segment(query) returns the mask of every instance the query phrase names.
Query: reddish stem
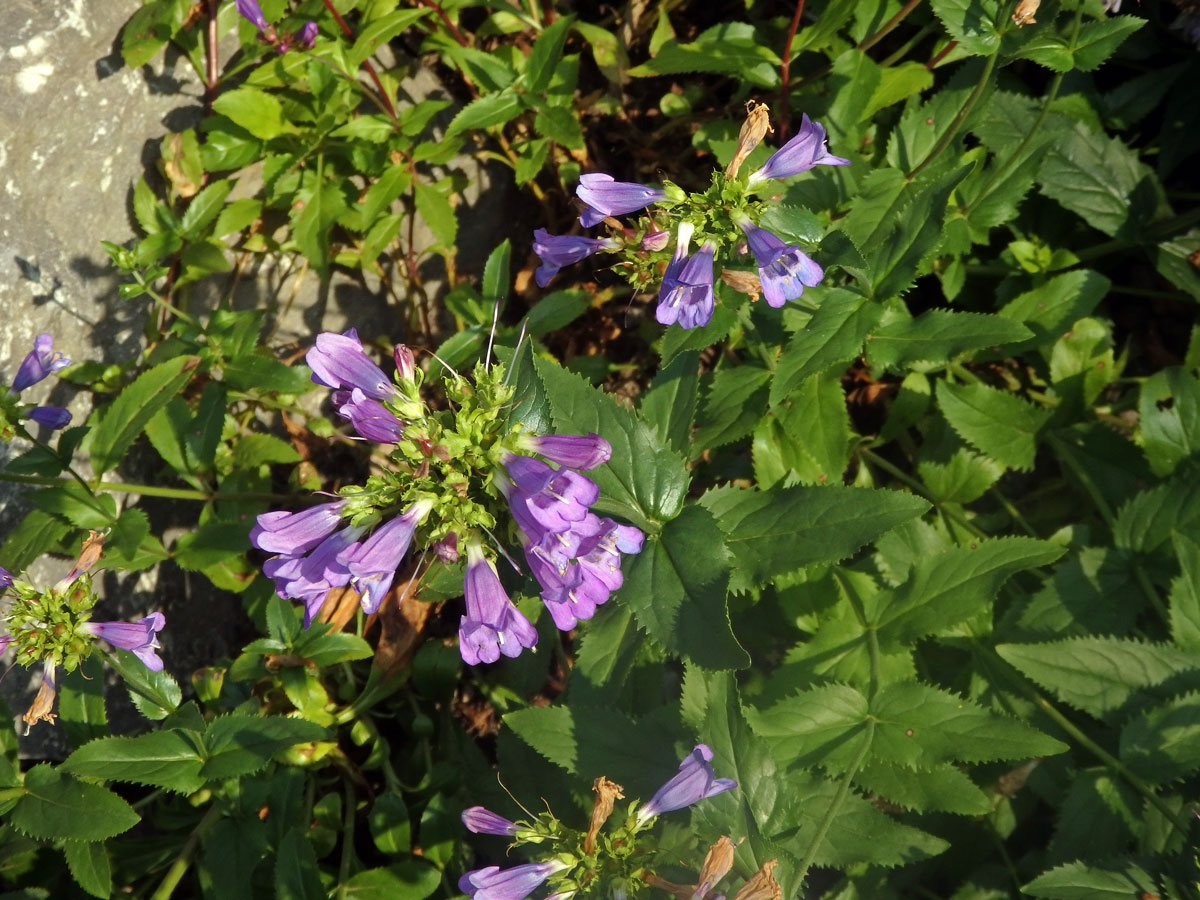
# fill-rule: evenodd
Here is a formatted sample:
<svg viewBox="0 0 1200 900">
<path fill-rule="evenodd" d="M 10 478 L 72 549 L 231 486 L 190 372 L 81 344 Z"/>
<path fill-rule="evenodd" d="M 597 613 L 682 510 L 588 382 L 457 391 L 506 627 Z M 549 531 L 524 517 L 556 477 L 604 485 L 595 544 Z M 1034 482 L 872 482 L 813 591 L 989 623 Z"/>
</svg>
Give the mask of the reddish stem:
<svg viewBox="0 0 1200 900">
<path fill-rule="evenodd" d="M 928 71 L 934 69 L 958 44 L 958 40 L 951 40 L 948 44 L 925 64 L 925 67 Z"/>
<path fill-rule="evenodd" d="M 449 18 L 441 6 L 434 0 L 417 0 L 418 5 L 434 10 L 442 21 L 452 36 L 461 46 L 466 47 L 470 45 L 469 41 L 453 23 Z"/>
<path fill-rule="evenodd" d="M 390 117 L 393 121 L 397 121 L 397 115 L 391 99 L 381 82 L 375 69 L 369 60 L 364 60 L 362 64 L 375 86 L 378 94 Z M 324 4 L 347 37 L 353 39 L 353 32 L 340 14 L 333 5 L 332 0 L 323 0 Z"/>
<path fill-rule="evenodd" d="M 804 8 L 805 0 L 797 0 L 792 19 L 789 28 L 782 57 L 779 123 L 779 139 L 781 143 L 786 141 L 789 121 L 789 93 L 791 50 L 793 42 Z"/>
</svg>

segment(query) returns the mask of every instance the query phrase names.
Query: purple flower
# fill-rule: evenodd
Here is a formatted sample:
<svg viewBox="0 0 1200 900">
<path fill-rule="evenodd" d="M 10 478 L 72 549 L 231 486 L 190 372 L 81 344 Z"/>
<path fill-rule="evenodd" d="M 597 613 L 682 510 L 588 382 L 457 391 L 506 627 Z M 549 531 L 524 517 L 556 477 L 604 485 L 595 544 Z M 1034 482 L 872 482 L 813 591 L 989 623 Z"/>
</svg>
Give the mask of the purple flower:
<svg viewBox="0 0 1200 900">
<path fill-rule="evenodd" d="M 804 288 L 818 285 L 823 278 L 823 269 L 796 245 L 788 245 L 770 231 L 745 222 L 740 224 L 746 234 L 749 247 L 756 259 L 764 297 L 769 305 L 777 308 L 802 295 Z"/>
<path fill-rule="evenodd" d="M 529 622 L 515 607 L 503 589 L 494 566 L 485 557 L 479 544 L 474 541 L 467 546 L 468 561 L 464 583 L 464 589 L 467 614 L 461 618 L 459 631 L 460 653 L 464 661 L 470 665 L 495 662 L 501 654 L 511 658 L 519 655 L 523 649 L 535 646 L 537 642 L 537 632 Z"/>
<path fill-rule="evenodd" d="M 357 387 L 350 391 L 340 390 L 334 392 L 333 401 L 339 416 L 350 421 L 361 437 L 381 443 L 397 443 L 403 435 L 403 423 L 391 412 L 378 401 L 367 396 L 361 389 Z"/>
<path fill-rule="evenodd" d="M 0 590 L 6 589 L 12 585 L 14 580 L 12 574 L 2 566 L 0 566 Z"/>
<path fill-rule="evenodd" d="M 584 519 L 588 512 L 588 507 L 598 499 L 599 487 L 588 478 L 566 468 L 554 469 L 545 463 L 531 457 L 511 454 L 503 462 L 516 490 L 508 497 L 510 508 L 523 504 L 525 510 L 545 531 L 558 532 L 569 530 L 572 523 Z M 513 510 L 520 526 L 520 515 Z"/>
<path fill-rule="evenodd" d="M 826 130 L 818 123 L 812 122 L 805 113 L 798 133 L 773 154 L 761 168 L 749 176 L 748 183 L 752 185 L 763 180 L 789 177 L 809 170 L 818 165 L 850 165 L 850 160 L 831 155 L 825 146 Z"/>
<path fill-rule="evenodd" d="M 707 745 L 699 744 L 681 763 L 677 774 L 662 786 L 647 803 L 637 813 L 638 824 L 643 824 L 655 816 L 689 806 L 702 799 L 713 796 L 736 787 L 738 783 L 731 779 L 716 779 L 711 764 L 713 753 Z"/>
<path fill-rule="evenodd" d="M 257 523 L 249 535 L 252 544 L 265 552 L 298 556 L 317 545 L 332 533 L 341 524 L 341 513 L 347 503 L 343 500 L 322 504 L 298 512 L 274 511 L 261 514 L 257 517 Z"/>
<path fill-rule="evenodd" d="M 40 425 L 53 430 L 61 429 L 71 422 L 72 414 L 64 408 L 49 406 L 41 406 L 29 410 L 25 415 Z"/>
<path fill-rule="evenodd" d="M 472 900 L 522 900 L 538 887 L 551 875 L 566 868 L 566 864 L 558 860 L 548 862 L 524 864 L 502 870 L 496 865 L 468 872 L 459 880 L 458 887 L 461 892 L 470 896 Z"/>
<path fill-rule="evenodd" d="M 10 392 L 16 394 L 44 379 L 50 374 L 71 364 L 71 360 L 64 358 L 62 354 L 52 350 L 53 337 L 49 334 L 44 332 L 35 339 L 34 348 L 23 360 L 14 379 Z"/>
<path fill-rule="evenodd" d="M 393 359 L 396 366 L 398 376 L 405 381 L 414 379 L 416 368 L 414 355 L 411 349 L 403 344 L 395 344 L 393 351 Z"/>
<path fill-rule="evenodd" d="M 681 256 L 678 246 L 675 256 L 665 271 L 656 310 L 656 317 L 659 323 L 666 325 L 677 323 L 685 330 L 708 324 L 712 318 L 714 306 L 713 279 L 713 261 L 716 247 L 713 243 L 707 242 L 691 257 Z"/>
<path fill-rule="evenodd" d="M 90 622 L 83 625 L 84 630 L 115 647 L 133 652 L 149 670 L 157 672 L 163 670 L 163 662 L 154 651 L 161 648 L 156 636 L 165 626 L 165 618 L 161 612 L 155 612 L 136 623 L 120 622 Z"/>
<path fill-rule="evenodd" d="M 605 173 L 582 174 L 575 193 L 587 206 L 579 218 L 583 227 L 590 227 L 602 221 L 605 217 L 618 215 L 639 210 L 650 204 L 663 200 L 666 195 L 661 189 L 652 188 L 636 183 L 618 182 Z"/>
<path fill-rule="evenodd" d="M 266 31 L 269 27 L 262 12 L 257 0 L 236 0 L 235 5 L 238 13 L 253 24 L 261 31 Z"/>
<path fill-rule="evenodd" d="M 519 442 L 522 449 L 530 450 L 560 465 L 578 469 L 591 469 L 607 462 L 611 457 L 611 446 L 608 441 L 593 432 L 586 435 L 527 435 L 522 437 Z"/>
<path fill-rule="evenodd" d="M 613 240 L 571 235 L 551 235 L 542 228 L 534 230 L 534 251 L 539 257 L 542 263 L 535 272 L 535 280 L 539 287 L 545 287 L 558 271 L 562 267 L 576 263 L 602 249 L 616 249 L 617 243 Z"/>
<path fill-rule="evenodd" d="M 296 38 L 298 45 L 306 49 L 312 49 L 318 34 L 318 25 L 313 21 L 308 21 L 301 29 L 298 33 Z"/>
<path fill-rule="evenodd" d="M 377 611 L 393 582 L 396 570 L 410 546 L 415 529 L 433 507 L 432 500 L 421 500 L 412 504 L 404 514 L 379 527 L 368 539 L 359 544 L 352 545 L 341 552 L 337 560 L 348 569 L 351 576 L 350 582 L 362 595 L 361 602 L 364 612 L 370 614 Z"/>
<path fill-rule="evenodd" d="M 302 601 L 305 605 L 304 627 L 308 627 L 319 612 L 331 590 L 349 584 L 351 572 L 340 559 L 362 534 L 363 529 L 359 527 L 347 527 L 327 537 L 305 555 L 281 555 L 268 560 L 263 567 L 264 573 L 275 580 L 277 594 L 282 598 Z"/>
<path fill-rule="evenodd" d="M 518 826 L 514 822 L 489 810 L 482 806 L 473 806 L 464 810 L 461 817 L 464 825 L 470 832 L 503 836 L 515 836 Z"/>
<path fill-rule="evenodd" d="M 0 637 L 0 654 L 2 654 L 6 651 L 8 646 L 12 639 L 11 635 L 4 635 Z"/>
<path fill-rule="evenodd" d="M 640 246 L 642 250 L 654 252 L 662 250 L 667 246 L 670 236 L 670 232 L 663 230 L 646 232 L 641 239 Z"/>
<path fill-rule="evenodd" d="M 351 390 L 358 388 L 367 396 L 377 400 L 385 400 L 397 394 L 397 389 L 378 366 L 366 355 L 354 329 L 352 328 L 343 334 L 324 332 L 317 336 L 314 347 L 307 352 L 306 360 L 313 372 L 312 380 L 327 387 Z"/>
</svg>

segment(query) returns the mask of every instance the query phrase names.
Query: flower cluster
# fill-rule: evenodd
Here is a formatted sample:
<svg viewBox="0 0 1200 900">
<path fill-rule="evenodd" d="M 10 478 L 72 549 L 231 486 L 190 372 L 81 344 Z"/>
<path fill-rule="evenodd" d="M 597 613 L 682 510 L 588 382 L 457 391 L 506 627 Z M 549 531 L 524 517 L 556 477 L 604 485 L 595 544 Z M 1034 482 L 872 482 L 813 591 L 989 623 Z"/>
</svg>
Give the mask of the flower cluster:
<svg viewBox="0 0 1200 900">
<path fill-rule="evenodd" d="M 458 375 L 445 380 L 453 410 L 432 411 L 420 397 L 422 377 L 407 346 L 395 347 L 396 379 L 389 379 L 368 355 L 353 328 L 344 334 L 321 333 L 306 357 L 316 383 L 332 388 L 334 409 L 365 439 L 387 446 L 391 467 L 362 484 L 343 488 L 336 498 L 298 512 L 273 511 L 260 515 L 251 533 L 252 544 L 272 556 L 263 565 L 281 597 L 304 602 L 306 626 L 319 612 L 331 590 L 348 586 L 360 594 L 363 611 L 376 613 L 391 588 L 406 555 L 415 542 L 433 552 L 437 560 L 453 564 L 465 552 L 464 592 L 466 609 L 459 626 L 460 653 L 468 665 L 496 661 L 501 655 L 514 657 L 537 643 L 537 632 L 504 590 L 494 558 L 505 554 L 495 533 L 506 509 L 555 625 L 566 631 L 591 616 L 621 584 L 620 555 L 641 550 L 642 532 L 589 512 L 599 493 L 596 484 L 577 471 L 606 463 L 612 450 L 600 436 L 532 435 L 505 421 L 513 392 L 503 379 L 503 366 L 477 368 L 473 384 Z"/>
<path fill-rule="evenodd" d="M 311 49 L 318 34 L 318 28 L 315 22 L 309 21 L 298 31 L 293 33 L 279 32 L 265 19 L 257 0 L 234 0 L 238 13 L 258 29 L 260 40 L 275 47 L 279 53 L 283 54 L 294 48 Z"/>
<path fill-rule="evenodd" d="M 135 623 L 90 621 L 90 612 L 97 600 L 89 576 L 83 571 L 99 557 L 99 538 L 93 533 L 76 565 L 66 577 L 48 589 L 40 589 L 0 567 L 0 593 L 9 595 L 10 603 L 4 615 L 6 633 L 0 637 L 0 653 L 12 646 L 18 663 L 26 666 L 43 663 L 43 684 L 24 718 L 29 726 L 42 719 L 53 721 L 53 704 L 56 693 L 55 673 L 58 667 L 70 672 L 94 651 L 96 637 L 117 648 L 131 651 L 152 671 L 161 671 L 164 664 L 155 651 L 162 648 L 156 637 L 166 624 L 162 612 L 155 612 Z"/>
<path fill-rule="evenodd" d="M 646 804 L 632 803 L 622 824 L 605 837 L 600 833 L 612 813 L 615 800 L 624 797 L 620 786 L 602 777 L 594 782 L 596 797 L 589 829 L 584 833 L 568 830 L 548 812 L 533 821 L 514 821 L 476 805 L 463 811 L 462 822 L 469 831 L 512 838 L 513 845 L 536 845 L 550 851 L 542 861 L 507 867 L 489 866 L 467 872 L 459 881 L 459 889 L 473 900 L 522 900 L 547 881 L 552 891 L 545 900 L 565 900 L 577 894 L 584 896 L 594 889 L 603 889 L 605 897 L 624 895 L 626 889 L 644 880 L 653 884 L 655 877 L 646 871 L 652 851 L 637 837 L 659 815 L 676 810 L 737 787 L 732 779 L 716 778 L 711 763 L 713 753 L 706 745 L 700 744 L 682 761 L 677 774 L 665 783 Z M 713 863 L 709 878 L 715 882 L 720 864 Z M 730 851 L 720 857 L 732 860 L 732 843 L 726 839 Z"/>
<path fill-rule="evenodd" d="M 62 354 L 53 350 L 53 337 L 49 334 L 41 334 L 35 339 L 34 347 L 24 358 L 9 389 L 0 396 L 0 440 L 9 441 L 17 434 L 17 422 L 22 418 L 27 418 L 49 429 L 61 429 L 71 421 L 71 415 L 65 408 L 50 406 L 37 406 L 20 404 L 18 396 L 23 390 L 41 381 L 51 374 L 71 364 L 71 360 L 64 358 Z"/>
<path fill-rule="evenodd" d="M 637 288 L 649 286 L 650 271 L 658 268 L 673 231 L 676 245 L 666 261 L 659 288 L 656 318 L 663 325 L 678 324 L 687 330 L 710 323 L 714 308 L 714 267 L 717 259 L 750 252 L 756 264 L 758 284 L 751 284 L 751 294 L 761 292 L 771 307 L 781 307 L 824 279 L 823 269 L 796 244 L 789 244 L 758 224 L 768 206 L 753 195 L 770 181 L 794 176 L 820 165 L 848 165 L 850 161 L 828 153 L 824 128 L 804 115 L 798 133 L 771 156 L 763 166 L 746 177 L 738 177 L 738 167 L 768 129 L 765 106 L 751 108 L 734 160 L 726 171 L 714 173 L 712 186 L 704 192 L 689 194 L 669 182 L 661 189 L 630 182 L 620 182 L 605 173 L 584 174 L 575 192 L 584 207 L 579 221 L 584 228 L 608 221 L 617 237 L 607 238 L 548 234 L 543 228 L 534 231 L 534 249 L 542 262 L 534 277 L 543 288 L 560 268 L 602 251 L 617 252 L 626 260 L 621 266 Z M 662 223 L 649 214 L 632 230 L 610 218 L 650 207 L 658 208 Z M 742 283 L 753 274 L 728 270 Z"/>
</svg>

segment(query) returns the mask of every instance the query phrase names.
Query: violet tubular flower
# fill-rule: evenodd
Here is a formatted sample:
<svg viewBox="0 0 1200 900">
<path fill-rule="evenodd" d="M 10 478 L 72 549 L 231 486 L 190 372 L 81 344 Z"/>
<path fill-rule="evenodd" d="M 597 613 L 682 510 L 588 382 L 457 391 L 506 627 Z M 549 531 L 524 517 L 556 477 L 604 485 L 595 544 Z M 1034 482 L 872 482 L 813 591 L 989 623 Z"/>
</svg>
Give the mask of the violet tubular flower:
<svg viewBox="0 0 1200 900">
<path fill-rule="evenodd" d="M 714 244 L 707 243 L 691 257 L 680 257 L 677 253 L 664 274 L 656 312 L 656 320 L 663 325 L 678 324 L 686 330 L 706 325 L 711 321 L 714 308 L 713 277 Z"/>
<path fill-rule="evenodd" d="M 678 773 L 661 787 L 645 805 L 638 810 L 637 821 L 641 826 L 655 816 L 689 806 L 701 800 L 735 788 L 738 782 L 731 779 L 716 779 L 711 764 L 713 753 L 707 745 L 698 744 L 680 765 Z"/>
<path fill-rule="evenodd" d="M 796 245 L 788 245 L 770 231 L 745 222 L 740 225 L 746 234 L 749 248 L 755 257 L 764 298 L 772 308 L 782 307 L 787 301 L 800 298 L 805 287 L 814 287 L 820 283 L 824 275 L 822 268 Z"/>
<path fill-rule="evenodd" d="M 611 458 L 612 448 L 607 440 L 595 433 L 584 435 L 524 435 L 519 441 L 521 448 L 534 452 L 560 465 L 575 469 L 589 470 L 605 463 Z"/>
<path fill-rule="evenodd" d="M 312 381 L 327 387 L 352 391 L 356 388 L 362 391 L 364 395 L 378 401 L 385 400 L 397 394 L 397 389 L 383 372 L 366 354 L 355 330 L 351 328 L 343 334 L 324 332 L 317 336 L 314 347 L 307 352 L 306 361 L 313 372 Z"/>
<path fill-rule="evenodd" d="M 535 280 L 539 287 L 545 287 L 561 268 L 578 262 L 602 250 L 614 250 L 619 246 L 615 240 L 572 235 L 552 235 L 542 228 L 534 230 L 533 249 L 542 262 L 535 272 Z"/>
<path fill-rule="evenodd" d="M 38 424 L 52 430 L 62 429 L 71 422 L 72 414 L 63 407 L 39 406 L 28 411 L 25 415 Z"/>
<path fill-rule="evenodd" d="M 13 577 L 11 573 L 0 565 L 0 590 L 8 589 L 13 583 Z"/>
<path fill-rule="evenodd" d="M 554 860 L 548 862 L 523 864 L 504 869 L 492 866 L 468 872 L 459 880 L 458 886 L 460 891 L 470 896 L 472 900 L 523 900 L 553 874 L 568 867 L 563 861 Z"/>
<path fill-rule="evenodd" d="M 379 401 L 367 396 L 361 389 L 357 387 L 350 391 L 340 390 L 334 392 L 333 398 L 334 406 L 339 416 L 351 422 L 358 434 L 365 439 L 386 444 L 395 444 L 402 438 L 404 429 L 403 423 Z"/>
<path fill-rule="evenodd" d="M 829 153 L 826 147 L 826 133 L 823 126 L 810 120 L 805 113 L 797 133 L 769 158 L 763 166 L 749 176 L 748 183 L 752 185 L 764 180 L 789 177 L 809 170 L 818 165 L 850 165 L 850 160 L 835 156 Z"/>
<path fill-rule="evenodd" d="M 559 532 L 569 530 L 572 523 L 582 521 L 588 513 L 588 507 L 598 499 L 599 489 L 595 482 L 567 468 L 554 469 L 545 463 L 528 456 L 512 454 L 503 463 L 516 490 L 509 498 L 510 508 L 521 503 L 532 518 L 546 531 Z"/>
<path fill-rule="evenodd" d="M 579 217 L 583 227 L 590 227 L 597 224 L 607 217 L 636 211 L 666 198 L 664 191 L 636 183 L 615 181 L 612 176 L 602 173 L 582 174 L 575 195 L 588 206 Z"/>
<path fill-rule="evenodd" d="M 59 352 L 53 350 L 53 336 L 44 332 L 35 339 L 34 349 L 26 355 L 19 367 L 9 392 L 17 395 L 27 388 L 41 381 L 51 374 L 71 364 L 71 360 L 67 359 Z"/>
<path fill-rule="evenodd" d="M 471 542 L 466 549 L 468 562 L 464 582 L 466 613 L 461 619 L 459 631 L 460 653 L 464 661 L 471 665 L 495 662 L 501 654 L 515 659 L 524 649 L 535 647 L 538 634 L 531 624 L 512 603 L 502 586 L 494 566 L 484 555 L 479 542 Z"/>
<path fill-rule="evenodd" d="M 257 524 L 252 528 L 249 536 L 252 544 L 265 552 L 293 556 L 299 556 L 316 546 L 333 532 L 341 522 L 341 514 L 346 502 L 340 501 L 322 504 L 297 512 L 275 511 L 264 513 L 257 517 Z"/>
<path fill-rule="evenodd" d="M 516 823 L 485 808 L 477 805 L 468 808 L 463 811 L 461 817 L 463 824 L 470 832 L 502 836 L 512 836 L 516 834 L 518 827 Z"/>
<path fill-rule="evenodd" d="M 361 604 L 365 613 L 370 614 L 378 610 L 394 579 L 396 570 L 409 548 L 416 528 L 434 506 L 431 500 L 421 500 L 412 504 L 406 512 L 376 529 L 369 538 L 359 544 L 353 544 L 340 554 L 338 561 L 348 569 L 352 586 L 361 593 Z"/>
<path fill-rule="evenodd" d="M 150 670 L 156 672 L 163 670 L 163 661 L 154 651 L 161 648 L 156 636 L 165 626 L 165 618 L 162 613 L 157 611 L 135 623 L 121 622 L 89 622 L 82 625 L 85 631 L 115 647 L 132 652 Z"/>
<path fill-rule="evenodd" d="M 312 48 L 318 35 L 318 27 L 315 21 L 308 21 L 297 34 L 296 38 L 298 46 L 308 50 Z"/>
</svg>

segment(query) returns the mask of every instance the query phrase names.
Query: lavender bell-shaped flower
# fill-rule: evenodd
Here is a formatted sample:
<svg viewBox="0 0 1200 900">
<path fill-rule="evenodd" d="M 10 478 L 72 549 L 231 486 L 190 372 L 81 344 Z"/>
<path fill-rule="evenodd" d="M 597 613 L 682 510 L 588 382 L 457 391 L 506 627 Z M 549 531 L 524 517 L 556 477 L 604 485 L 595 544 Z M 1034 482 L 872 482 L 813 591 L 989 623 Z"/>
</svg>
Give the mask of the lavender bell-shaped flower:
<svg viewBox="0 0 1200 900">
<path fill-rule="evenodd" d="M 605 463 L 611 458 L 612 448 L 608 441 L 593 432 L 586 435 L 522 435 L 517 442 L 521 449 L 536 453 L 560 465 L 576 469 L 588 470 Z"/>
<path fill-rule="evenodd" d="M 315 21 L 308 21 L 297 34 L 297 44 L 304 49 L 308 50 L 312 48 L 318 35 L 318 27 Z"/>
<path fill-rule="evenodd" d="M 713 280 L 713 261 L 716 247 L 711 242 L 704 244 L 698 252 L 690 257 L 686 255 L 693 227 L 683 222 L 679 228 L 679 237 L 674 257 L 665 270 L 656 311 L 657 322 L 666 325 L 678 323 L 685 330 L 708 324 L 711 320 L 714 307 Z"/>
<path fill-rule="evenodd" d="M 28 411 L 25 415 L 30 419 L 43 426 L 52 430 L 57 430 L 63 428 L 71 422 L 72 414 L 63 407 L 39 406 Z"/>
<path fill-rule="evenodd" d="M 348 584 L 352 576 L 348 568 L 340 559 L 358 539 L 364 531 L 361 527 L 347 527 L 327 537 L 307 554 L 302 556 L 279 556 L 267 561 L 263 566 L 264 573 L 275 580 L 278 595 L 286 599 L 300 600 L 305 606 L 304 626 L 308 627 L 319 612 L 331 590 Z"/>
<path fill-rule="evenodd" d="M 519 655 L 523 649 L 531 648 L 537 644 L 537 631 L 512 603 L 502 586 L 494 566 L 486 559 L 479 542 L 470 542 L 466 550 L 468 560 L 464 582 L 466 613 L 459 622 L 460 656 L 470 665 L 495 662 L 501 654 L 511 658 Z"/>
<path fill-rule="evenodd" d="M 593 481 L 567 468 L 554 469 L 545 463 L 531 457 L 511 454 L 503 462 L 516 490 L 509 498 L 510 508 L 523 502 L 527 511 L 545 530 L 556 532 L 568 530 L 574 522 L 581 521 L 588 513 L 588 507 L 598 499 L 600 489 Z"/>
<path fill-rule="evenodd" d="M 469 807 L 462 812 L 461 818 L 464 825 L 470 832 L 503 836 L 512 836 L 516 834 L 518 827 L 516 823 L 479 805 Z"/>
<path fill-rule="evenodd" d="M 46 378 L 50 374 L 71 364 L 71 360 L 67 359 L 59 352 L 53 350 L 53 336 L 45 332 L 35 339 L 34 349 L 27 354 L 20 365 L 9 392 L 16 394 Z"/>
<path fill-rule="evenodd" d="M 770 231 L 747 222 L 739 223 L 746 234 L 749 248 L 756 258 L 763 295 L 770 306 L 778 308 L 784 305 L 787 301 L 800 298 L 805 287 L 814 287 L 820 283 L 824 274 L 822 268 L 796 245 L 788 245 Z"/>
<path fill-rule="evenodd" d="M 238 12 L 242 17 L 246 19 L 262 32 L 267 32 L 270 27 L 263 14 L 257 0 L 235 0 L 235 5 Z"/>
<path fill-rule="evenodd" d="M 334 406 L 339 416 L 350 421 L 359 435 L 368 440 L 391 444 L 397 443 L 403 435 L 403 423 L 390 411 L 377 400 L 370 398 L 359 387 L 349 391 L 340 390 L 333 393 Z"/>
<path fill-rule="evenodd" d="M 165 626 L 165 618 L 161 612 L 155 612 L 136 623 L 120 622 L 88 622 L 82 626 L 85 631 L 115 647 L 133 652 L 137 657 L 149 670 L 157 672 L 163 670 L 163 662 L 154 651 L 161 648 L 156 636 Z"/>
<path fill-rule="evenodd" d="M 458 885 L 460 891 L 470 896 L 472 900 L 523 900 L 553 874 L 568 867 L 558 859 L 547 862 L 523 864 L 501 870 L 498 866 L 491 866 L 468 872 L 460 878 Z"/>
<path fill-rule="evenodd" d="M 13 583 L 13 577 L 11 573 L 0 565 L 0 590 L 8 589 Z"/>
<path fill-rule="evenodd" d="M 653 796 L 650 801 L 638 810 L 637 823 L 643 824 L 657 815 L 689 806 L 698 801 L 729 790 L 737 786 L 736 780 L 715 778 L 711 762 L 714 754 L 707 745 L 699 744 L 681 763 L 677 774 L 662 786 Z"/>
<path fill-rule="evenodd" d="M 831 155 L 825 146 L 826 130 L 818 123 L 812 122 L 805 113 L 798 132 L 769 158 L 761 168 L 749 176 L 748 184 L 752 185 L 764 180 L 789 177 L 809 170 L 818 165 L 850 165 L 850 160 Z"/>
<path fill-rule="evenodd" d="M 541 258 L 541 264 L 535 272 L 535 280 L 539 287 L 545 287 L 561 268 L 575 263 L 603 249 L 614 250 L 620 245 L 614 240 L 572 235 L 550 235 L 543 227 L 534 231 L 533 251 Z"/>
<path fill-rule="evenodd" d="M 663 200 L 666 196 L 663 190 L 635 183 L 615 181 L 612 176 L 602 173 L 582 174 L 575 195 L 587 205 L 580 217 L 581 224 L 585 227 L 596 225 L 605 218 L 639 210 L 650 204 Z"/>
<path fill-rule="evenodd" d="M 410 546 L 415 529 L 434 506 L 431 500 L 421 500 L 412 504 L 405 513 L 379 527 L 368 539 L 359 544 L 352 545 L 340 554 L 338 561 L 347 568 L 351 576 L 350 583 L 362 594 L 361 603 L 364 612 L 370 614 L 377 611 L 393 582 L 396 570 Z"/>
<path fill-rule="evenodd" d="M 252 528 L 249 536 L 252 544 L 265 552 L 293 556 L 298 556 L 317 545 L 331 534 L 341 523 L 341 514 L 346 504 L 344 500 L 321 504 L 298 512 L 274 511 L 261 514 L 257 517 L 257 524 Z"/>
<path fill-rule="evenodd" d="M 367 356 L 357 336 L 356 330 L 352 328 L 343 334 L 324 332 L 317 336 L 314 347 L 307 352 L 306 360 L 313 372 L 312 380 L 327 387 L 348 390 L 359 389 L 368 397 L 381 401 L 397 395 L 398 390 L 379 367 Z"/>
</svg>

